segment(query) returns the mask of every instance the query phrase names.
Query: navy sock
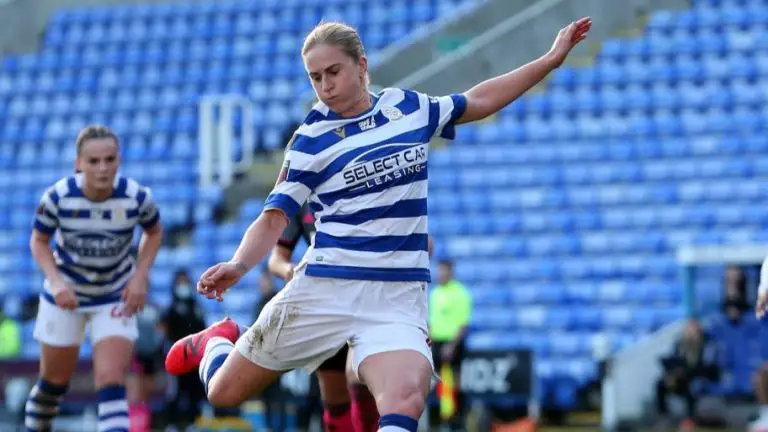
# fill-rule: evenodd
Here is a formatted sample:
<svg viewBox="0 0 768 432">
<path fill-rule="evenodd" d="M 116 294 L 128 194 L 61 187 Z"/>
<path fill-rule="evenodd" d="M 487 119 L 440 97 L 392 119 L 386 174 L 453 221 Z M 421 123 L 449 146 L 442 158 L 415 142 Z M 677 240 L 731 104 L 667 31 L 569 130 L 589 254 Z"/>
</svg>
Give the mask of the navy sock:
<svg viewBox="0 0 768 432">
<path fill-rule="evenodd" d="M 418 420 L 412 418 L 401 414 L 388 414 L 381 417 L 379 423 L 379 432 L 417 432 L 418 428 Z"/>
<path fill-rule="evenodd" d="M 31 391 L 25 406 L 25 430 L 28 432 L 51 431 L 53 421 L 59 411 L 59 406 L 68 386 L 61 386 L 50 383 L 40 378 Z"/>
</svg>

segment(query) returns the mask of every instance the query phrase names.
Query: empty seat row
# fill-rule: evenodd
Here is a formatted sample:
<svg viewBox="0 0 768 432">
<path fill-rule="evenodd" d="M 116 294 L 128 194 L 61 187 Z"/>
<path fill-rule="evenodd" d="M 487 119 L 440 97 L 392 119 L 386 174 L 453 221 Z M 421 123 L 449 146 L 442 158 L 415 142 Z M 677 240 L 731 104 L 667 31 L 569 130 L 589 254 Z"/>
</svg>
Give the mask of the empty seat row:
<svg viewBox="0 0 768 432">
<path fill-rule="evenodd" d="M 492 309 L 475 309 L 471 323 L 471 328 L 478 330 L 493 329 L 546 330 L 554 331 L 571 329 L 594 330 L 603 329 L 644 332 L 657 329 L 667 323 L 683 317 L 684 311 L 679 307 L 645 308 L 612 306 L 601 308 L 581 308 L 575 309 L 564 306 L 521 306 Z M 539 338 L 543 341 L 548 338 Z"/>
<path fill-rule="evenodd" d="M 169 13 L 167 8 L 158 8 L 150 12 L 141 7 L 116 11 L 83 10 L 74 13 L 68 12 L 56 14 L 48 27 L 54 29 L 91 28 L 104 26 L 115 27 L 127 25 L 135 28 L 160 23 L 188 22 L 213 24 L 214 28 L 224 30 L 224 24 L 245 21 L 264 25 L 264 31 L 275 28 L 296 29 L 307 23 L 315 23 L 323 17 L 344 16 L 356 23 L 363 20 L 374 22 L 398 21 L 415 19 L 430 20 L 434 17 L 434 13 L 462 3 L 460 0 L 420 0 L 410 1 L 396 0 L 387 5 L 387 11 L 392 12 L 392 17 L 387 17 L 382 6 L 369 7 L 361 0 L 342 2 L 337 0 L 313 3 L 304 1 L 289 0 L 280 3 L 280 7 L 276 9 L 262 2 L 239 2 L 238 7 L 190 8 L 183 5 Z M 84 19 L 83 16 L 92 16 L 92 19 Z"/>
<path fill-rule="evenodd" d="M 605 141 L 583 140 L 559 140 L 550 142 L 530 144 L 513 142 L 506 139 L 491 145 L 481 145 L 466 141 L 430 155 L 430 167 L 439 167 L 430 171 L 430 176 L 441 173 L 444 167 L 459 168 L 495 165 L 499 167 L 513 165 L 525 175 L 533 170 L 539 175 L 547 177 L 556 176 L 559 170 L 577 170 L 586 165 L 590 170 L 617 163 L 623 161 L 627 164 L 648 163 L 647 159 L 662 159 L 661 164 L 676 164 L 675 158 L 695 156 L 717 156 L 726 155 L 725 160 L 742 156 L 761 154 L 768 151 L 768 137 L 750 134 L 736 134 L 725 137 L 708 135 L 688 136 L 684 138 L 669 138 L 657 140 L 647 140 L 638 138 L 614 139 Z M 443 184 L 448 178 L 442 178 L 437 184 Z M 457 132 L 461 134 L 467 129 L 459 128 Z"/>
<path fill-rule="evenodd" d="M 563 167 L 537 167 L 515 166 L 514 170 L 508 170 L 510 162 L 504 164 L 497 160 L 493 165 L 477 164 L 470 166 L 465 166 L 451 172 L 443 171 L 440 166 L 432 171 L 434 182 L 431 186 L 434 190 L 447 189 L 465 189 L 470 192 L 484 187 L 525 188 L 541 186 L 554 187 L 568 187 L 589 184 L 615 184 L 619 183 L 683 181 L 698 180 L 705 182 L 733 178 L 747 179 L 764 170 L 758 164 L 765 162 L 762 158 L 755 160 L 744 157 L 746 155 L 734 155 L 729 158 L 701 156 L 675 159 L 671 158 L 629 162 L 607 162 L 597 163 L 585 162 Z M 764 180 L 756 179 L 754 182 L 766 185 Z"/>
<path fill-rule="evenodd" d="M 602 184 L 586 186 L 575 186 L 567 188 L 510 188 L 506 190 L 490 190 L 486 187 L 467 188 L 465 194 L 457 196 L 448 189 L 437 189 L 433 195 L 432 208 L 439 212 L 462 214 L 467 212 L 482 213 L 541 208 L 568 208 L 586 210 L 592 210 L 596 207 L 613 205 L 624 206 L 653 206 L 693 202 L 701 200 L 720 201 L 731 201 L 735 198 L 745 200 L 765 196 L 764 181 L 750 182 L 749 187 L 754 189 L 740 190 L 737 185 L 739 180 L 724 180 L 692 181 L 688 184 L 663 183 L 637 184 Z M 698 185 L 713 186 L 712 189 L 701 190 Z M 766 176 L 762 169 L 755 175 Z"/>
<path fill-rule="evenodd" d="M 666 228 L 700 229 L 694 238 L 694 244 L 727 244 L 729 235 L 737 233 L 749 233 L 754 241 L 768 237 L 768 223 L 765 212 L 759 214 L 763 218 L 751 220 L 745 218 L 729 216 L 733 222 L 707 230 L 701 229 L 697 223 L 687 223 L 681 222 L 675 225 L 661 223 L 653 225 L 652 230 L 615 227 L 617 231 L 595 231 L 590 233 L 566 234 L 555 231 L 549 233 L 545 231 L 531 233 L 527 236 L 521 232 L 513 239 L 504 240 L 486 236 L 466 236 L 456 237 L 459 233 L 438 229 L 429 230 L 436 235 L 449 238 L 445 242 L 445 252 L 456 257 L 517 257 L 601 255 L 607 253 L 651 253 L 672 250 L 682 245 L 676 243 L 680 239 L 662 230 Z M 745 225 L 752 229 L 744 229 Z"/>
<path fill-rule="evenodd" d="M 507 284 L 500 284 L 478 283 L 470 288 L 474 306 L 479 308 L 533 305 L 556 305 L 561 304 L 578 306 L 589 305 L 628 304 L 633 306 L 659 304 L 675 305 L 680 303 L 682 293 L 672 284 L 661 282 L 651 281 L 627 282 L 620 279 L 616 280 L 608 280 L 602 283 L 586 283 L 532 284 L 527 283 Z"/>
<path fill-rule="evenodd" d="M 680 267 L 673 258 L 673 254 L 634 255 L 626 254 L 618 255 L 574 256 L 565 258 L 561 257 L 539 257 L 504 259 L 504 264 L 482 260 L 466 260 L 456 264 L 457 275 L 471 284 L 480 281 L 499 283 L 518 283 L 523 281 L 536 282 L 558 281 L 609 280 L 620 278 L 632 279 L 659 278 L 671 278 L 680 274 Z"/>
<path fill-rule="evenodd" d="M 128 24 L 118 23 L 109 26 L 103 25 L 90 26 L 70 25 L 67 29 L 51 28 L 46 32 L 45 41 L 47 47 L 64 46 L 85 46 L 108 42 L 147 41 L 156 42 L 196 39 L 213 39 L 217 38 L 230 39 L 234 37 L 265 37 L 264 42 L 257 45 L 256 49 L 263 53 L 281 53 L 294 51 L 300 47 L 301 40 L 320 20 L 343 19 L 357 28 L 364 42 L 371 48 L 378 48 L 380 41 L 392 41 L 404 36 L 415 27 L 429 21 L 434 18 L 436 11 L 429 9 L 418 9 L 412 12 L 406 10 L 388 7 L 385 13 L 372 8 L 367 14 L 359 13 L 363 9 L 359 8 L 353 13 L 346 13 L 332 10 L 325 14 L 315 13 L 283 21 L 267 14 L 256 17 L 244 13 L 235 18 L 225 15 L 219 15 L 212 19 L 202 17 L 192 20 L 177 18 L 169 22 L 154 21 L 150 26 L 141 21 L 134 21 Z M 221 45 L 218 55 L 225 57 L 233 53 L 224 51 L 225 47 Z"/>
</svg>

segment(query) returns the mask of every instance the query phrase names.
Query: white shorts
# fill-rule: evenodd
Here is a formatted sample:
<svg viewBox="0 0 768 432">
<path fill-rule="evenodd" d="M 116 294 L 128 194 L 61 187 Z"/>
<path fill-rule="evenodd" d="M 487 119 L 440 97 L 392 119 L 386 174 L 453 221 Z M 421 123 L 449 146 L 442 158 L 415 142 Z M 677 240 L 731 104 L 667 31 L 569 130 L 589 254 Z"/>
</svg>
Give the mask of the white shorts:
<svg viewBox="0 0 768 432">
<path fill-rule="evenodd" d="M 91 344 L 93 345 L 108 337 L 119 337 L 134 341 L 138 336 L 138 329 L 135 315 L 131 317 L 125 317 L 119 314 L 121 304 L 117 303 L 90 307 L 72 311 L 63 309 L 45 299 L 41 296 L 33 335 L 35 339 L 41 343 L 58 347 L 78 346 L 83 343 L 86 327 L 90 327 Z"/>
<path fill-rule="evenodd" d="M 236 349 L 245 357 L 264 368 L 280 371 L 302 368 L 312 371 L 346 344 L 353 350 L 352 365 L 355 373 L 364 359 L 374 354 L 399 350 L 413 350 L 421 353 L 433 364 L 431 351 L 428 345 L 427 287 L 425 282 L 391 282 L 350 280 L 312 277 L 297 271 L 292 281 L 266 305 L 255 323 L 237 340 Z"/>
</svg>

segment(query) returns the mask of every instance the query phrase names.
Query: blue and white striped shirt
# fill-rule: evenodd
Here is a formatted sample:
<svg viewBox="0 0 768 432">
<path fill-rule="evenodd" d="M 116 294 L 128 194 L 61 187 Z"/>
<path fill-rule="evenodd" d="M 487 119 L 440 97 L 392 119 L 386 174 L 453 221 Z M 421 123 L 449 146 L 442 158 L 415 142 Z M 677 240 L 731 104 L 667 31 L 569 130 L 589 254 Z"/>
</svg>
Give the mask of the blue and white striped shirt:
<svg viewBox="0 0 768 432">
<path fill-rule="evenodd" d="M 390 88 L 373 95 L 373 108 L 353 118 L 340 118 L 321 102 L 315 105 L 294 135 L 287 148 L 283 172 L 274 189 L 266 200 L 265 209 L 280 209 L 291 218 L 308 199 L 311 212 L 315 213 L 317 230 L 313 248 L 307 253 L 306 275 L 346 279 L 390 281 L 430 281 L 428 254 L 427 199 L 427 164 L 429 143 L 435 135 L 446 139 L 455 138 L 455 123 L 467 107 L 464 95 L 432 97 L 412 91 Z"/>
<path fill-rule="evenodd" d="M 83 195 L 83 176 L 79 174 L 59 181 L 44 193 L 37 210 L 34 227 L 42 233 L 55 234 L 54 258 L 61 274 L 74 288 L 81 307 L 94 306 L 118 302 L 125 286 L 135 272 L 135 260 L 131 252 L 136 225 L 149 229 L 159 222 L 159 213 L 152 199 L 150 190 L 133 180 L 120 176 L 116 177 L 112 196 L 101 202 L 90 201 Z M 50 282 L 45 280 L 43 298 L 54 303 Z"/>
</svg>

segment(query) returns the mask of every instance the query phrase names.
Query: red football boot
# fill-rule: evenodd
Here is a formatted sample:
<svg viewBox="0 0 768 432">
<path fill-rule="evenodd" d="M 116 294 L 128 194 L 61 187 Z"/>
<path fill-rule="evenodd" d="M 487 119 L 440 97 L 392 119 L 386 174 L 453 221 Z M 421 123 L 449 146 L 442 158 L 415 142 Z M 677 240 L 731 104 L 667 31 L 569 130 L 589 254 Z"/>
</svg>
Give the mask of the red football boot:
<svg viewBox="0 0 768 432">
<path fill-rule="evenodd" d="M 231 318 L 226 318 L 213 324 L 204 330 L 194 334 L 185 337 L 174 343 L 167 355 L 165 361 L 165 367 L 167 372 L 172 375 L 177 376 L 183 375 L 196 370 L 201 362 L 208 342 L 213 337 L 222 337 L 234 343 L 235 343 L 241 333 L 239 327 Z"/>
</svg>

